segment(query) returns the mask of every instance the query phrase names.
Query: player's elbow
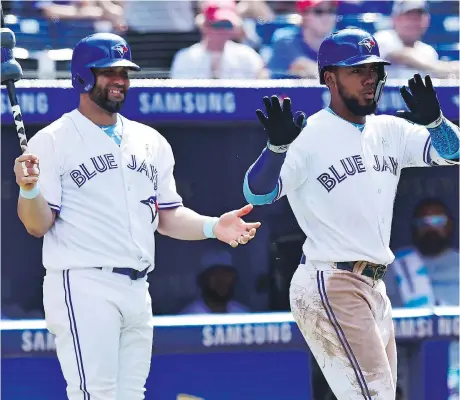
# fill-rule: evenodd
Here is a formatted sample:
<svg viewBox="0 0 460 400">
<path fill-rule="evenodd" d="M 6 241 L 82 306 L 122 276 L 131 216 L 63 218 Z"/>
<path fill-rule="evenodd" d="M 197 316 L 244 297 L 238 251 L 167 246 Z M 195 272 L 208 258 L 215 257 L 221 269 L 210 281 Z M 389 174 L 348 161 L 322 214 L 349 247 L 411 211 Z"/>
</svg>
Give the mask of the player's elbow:
<svg viewBox="0 0 460 400">
<path fill-rule="evenodd" d="M 24 226 L 28 234 L 34 237 L 38 238 L 42 238 L 46 233 L 49 229 L 49 227 L 39 224 L 34 223 L 34 222 L 20 216 L 19 215 L 20 219 Z"/>
<path fill-rule="evenodd" d="M 264 196 L 259 195 L 255 195 L 251 193 L 244 191 L 243 193 L 245 198 L 247 202 L 248 203 L 255 206 L 259 206 L 267 204 L 269 204 L 269 202 L 264 199 Z"/>
<path fill-rule="evenodd" d="M 23 210 L 19 207 L 18 211 L 18 215 L 27 232 L 32 236 L 38 238 L 42 238 L 51 228 L 54 223 L 56 216 L 55 212 L 51 211 L 50 215 L 46 215 L 41 218 L 37 218 L 37 216 L 31 216 L 27 211 Z"/>
<path fill-rule="evenodd" d="M 51 227 L 52 224 L 44 223 L 37 223 L 30 221 L 21 219 L 22 222 L 27 232 L 32 236 L 37 238 L 41 238 L 44 237 Z"/>
<path fill-rule="evenodd" d="M 26 225 L 26 229 L 28 233 L 36 238 L 41 238 L 45 235 L 47 231 L 43 229 L 38 229 L 35 227 L 27 227 Z"/>
<path fill-rule="evenodd" d="M 255 194 L 251 191 L 248 182 L 246 178 L 243 187 L 243 193 L 245 198 L 248 203 L 255 206 L 259 206 L 263 205 L 270 204 L 275 200 L 277 195 L 278 190 L 277 186 L 271 193 L 265 194 Z"/>
</svg>

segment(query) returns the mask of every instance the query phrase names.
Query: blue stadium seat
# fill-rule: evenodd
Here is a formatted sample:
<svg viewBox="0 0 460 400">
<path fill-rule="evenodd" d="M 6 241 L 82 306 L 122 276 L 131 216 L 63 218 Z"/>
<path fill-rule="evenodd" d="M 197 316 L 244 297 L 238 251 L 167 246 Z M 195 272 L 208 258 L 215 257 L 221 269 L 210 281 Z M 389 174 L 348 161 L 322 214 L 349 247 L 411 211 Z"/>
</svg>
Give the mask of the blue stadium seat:
<svg viewBox="0 0 460 400">
<path fill-rule="evenodd" d="M 276 16 L 275 20 L 271 22 L 263 23 L 258 23 L 256 26 L 256 34 L 260 37 L 261 41 L 261 45 L 268 45 L 271 43 L 274 32 L 279 29 L 293 26 L 297 26 L 300 22 L 300 17 L 295 14 L 287 14 L 285 15 L 280 15 Z"/>
<path fill-rule="evenodd" d="M 55 39 L 55 48 L 61 49 L 64 48 L 73 48 L 77 43 L 81 39 L 91 34 L 95 33 L 94 24 L 94 20 L 59 20 L 61 21 L 54 22 L 50 24 L 50 29 L 52 34 Z"/>
<path fill-rule="evenodd" d="M 441 60 L 445 60 L 456 61 L 460 60 L 459 54 L 460 52 L 460 43 L 456 42 L 458 43 L 448 44 L 440 44 L 436 46 L 435 47 L 435 48 L 438 53 Z"/>
<path fill-rule="evenodd" d="M 386 15 L 389 15 L 391 12 L 393 1 L 380 1 L 362 1 L 358 3 L 344 1 L 339 4 L 338 10 L 339 14 L 345 16 L 361 14 L 366 13 L 378 13 Z"/>
<path fill-rule="evenodd" d="M 46 49 L 53 48 L 55 44 L 50 31 L 50 25 L 48 19 L 38 18 L 25 18 L 17 17 L 12 19 L 7 18 L 5 21 L 5 27 L 9 28 L 14 32 L 16 37 L 17 47 L 21 47 L 31 51 L 38 51 Z"/>
</svg>

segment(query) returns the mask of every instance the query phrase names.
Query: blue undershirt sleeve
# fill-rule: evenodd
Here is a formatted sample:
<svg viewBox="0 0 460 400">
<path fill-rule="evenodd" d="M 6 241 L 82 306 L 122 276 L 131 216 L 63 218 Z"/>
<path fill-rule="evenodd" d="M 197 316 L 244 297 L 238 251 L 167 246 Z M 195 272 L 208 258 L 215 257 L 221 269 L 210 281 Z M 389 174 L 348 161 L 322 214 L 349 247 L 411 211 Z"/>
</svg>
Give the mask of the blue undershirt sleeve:
<svg viewBox="0 0 460 400">
<path fill-rule="evenodd" d="M 270 204 L 276 200 L 281 188 L 280 173 L 282 166 L 286 156 L 286 153 L 275 153 L 265 148 L 257 160 L 248 170 L 244 178 L 243 191 L 246 201 L 251 204 L 258 205 Z"/>
</svg>

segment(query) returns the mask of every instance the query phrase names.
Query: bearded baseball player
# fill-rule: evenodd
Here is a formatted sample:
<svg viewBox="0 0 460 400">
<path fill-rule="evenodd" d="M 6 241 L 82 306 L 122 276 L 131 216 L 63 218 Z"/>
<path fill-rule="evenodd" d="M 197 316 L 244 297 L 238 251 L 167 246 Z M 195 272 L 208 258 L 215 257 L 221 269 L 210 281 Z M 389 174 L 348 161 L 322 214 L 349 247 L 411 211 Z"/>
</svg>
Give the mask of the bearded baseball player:
<svg viewBox="0 0 460 400">
<path fill-rule="evenodd" d="M 43 261 L 46 272 L 43 285 L 44 309 L 48 329 L 55 335 L 57 354 L 67 385 L 67 397 L 72 400 L 144 400 L 144 388 L 150 366 L 153 334 L 151 302 L 146 275 L 154 269 L 155 231 L 179 240 L 197 240 L 215 238 L 234 247 L 246 243 L 253 238 L 260 223 L 245 223 L 242 218 L 252 210 L 252 204 L 214 218 L 200 215 L 183 206 L 181 197 L 177 193 L 173 174 L 174 158 L 170 145 L 156 130 L 119 115 L 129 88 L 129 70 L 140 70 L 132 61 L 130 49 L 126 41 L 116 35 L 104 33 L 92 35 L 81 40 L 74 49 L 71 67 L 73 87 L 80 93 L 80 105 L 37 133 L 29 142 L 29 152 L 15 159 L 14 171 L 19 188 L 18 215 L 28 232 L 35 237 L 44 237 Z"/>
<path fill-rule="evenodd" d="M 382 277 L 394 257 L 389 247 L 393 203 L 402 168 L 459 164 L 459 129 L 443 117 L 430 76 L 415 75 L 400 91 L 409 111 L 398 112 L 398 116 L 374 115 L 386 78 L 384 66 L 390 63 L 381 58 L 376 40 L 367 32 L 356 28 L 342 30 L 329 35 L 320 46 L 318 60 L 320 81 L 328 87 L 331 97 L 330 106 L 309 117 L 305 127 L 302 113 L 294 122 L 289 98 L 281 106 L 276 96 L 264 98 L 266 114 L 257 109 L 257 114 L 268 135 L 268 145 L 246 174 L 243 190 L 247 200 L 254 205 L 269 204 L 286 195 L 298 222 L 306 236 L 300 263 L 291 281 L 290 304 L 293 315 L 310 349 L 337 399 L 395 400 L 397 359 L 391 306 Z"/>
</svg>

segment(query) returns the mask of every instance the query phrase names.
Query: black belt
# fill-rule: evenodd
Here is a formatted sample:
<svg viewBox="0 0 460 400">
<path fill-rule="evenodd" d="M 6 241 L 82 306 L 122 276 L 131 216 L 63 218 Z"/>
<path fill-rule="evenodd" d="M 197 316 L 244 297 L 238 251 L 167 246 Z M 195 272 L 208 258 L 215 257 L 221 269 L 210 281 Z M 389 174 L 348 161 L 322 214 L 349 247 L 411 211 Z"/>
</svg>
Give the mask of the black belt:
<svg viewBox="0 0 460 400">
<path fill-rule="evenodd" d="M 383 278 L 385 274 L 387 269 L 387 265 L 377 264 L 372 263 L 365 261 L 350 261 L 348 262 L 339 262 L 335 263 L 336 267 L 339 269 L 360 274 L 361 275 L 369 277 L 374 280 L 378 280 Z M 303 254 L 301 258 L 300 264 L 305 264 L 306 258 Z"/>
<path fill-rule="evenodd" d="M 111 272 L 120 274 L 128 276 L 131 280 L 135 280 L 140 279 L 146 276 L 148 271 L 149 267 L 141 271 L 140 271 L 130 268 L 112 268 Z M 104 268 L 102 267 L 96 267 L 96 268 L 101 270 Z"/>
</svg>

